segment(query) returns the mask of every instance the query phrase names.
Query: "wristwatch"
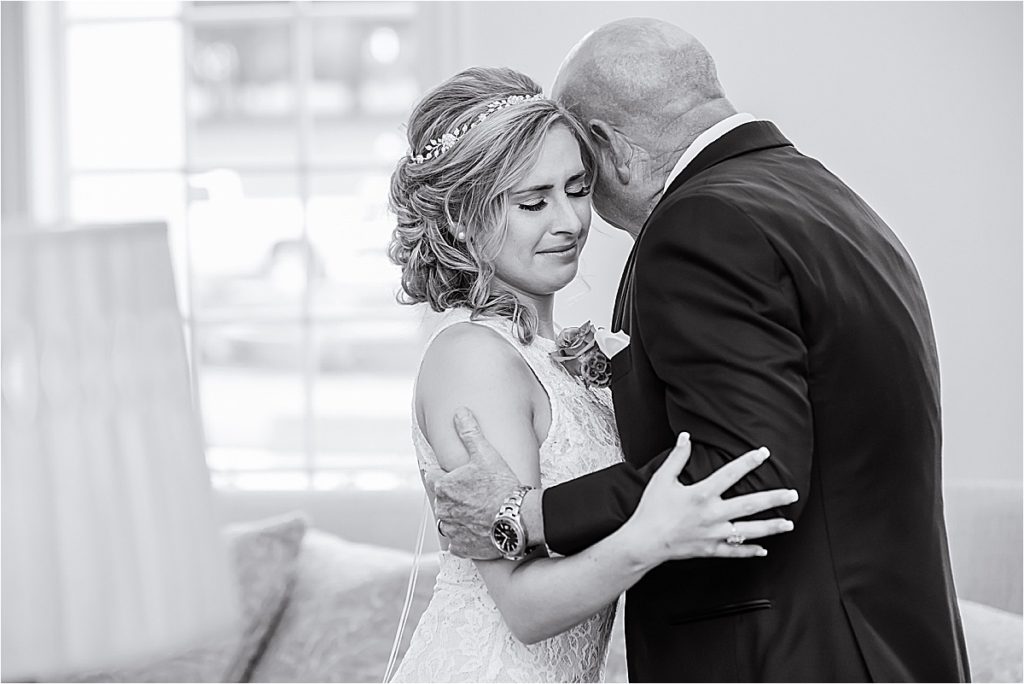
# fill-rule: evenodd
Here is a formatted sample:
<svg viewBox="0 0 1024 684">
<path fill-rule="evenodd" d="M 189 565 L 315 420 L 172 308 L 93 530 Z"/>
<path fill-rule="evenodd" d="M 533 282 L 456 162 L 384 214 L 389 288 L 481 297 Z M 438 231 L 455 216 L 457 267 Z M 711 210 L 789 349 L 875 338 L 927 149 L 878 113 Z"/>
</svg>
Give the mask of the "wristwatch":
<svg viewBox="0 0 1024 684">
<path fill-rule="evenodd" d="M 526 533 L 521 520 L 521 508 L 525 494 L 534 488 L 528 485 L 519 485 L 505 500 L 499 509 L 491 526 L 491 541 L 505 559 L 516 561 L 520 560 L 528 554 Z"/>
</svg>

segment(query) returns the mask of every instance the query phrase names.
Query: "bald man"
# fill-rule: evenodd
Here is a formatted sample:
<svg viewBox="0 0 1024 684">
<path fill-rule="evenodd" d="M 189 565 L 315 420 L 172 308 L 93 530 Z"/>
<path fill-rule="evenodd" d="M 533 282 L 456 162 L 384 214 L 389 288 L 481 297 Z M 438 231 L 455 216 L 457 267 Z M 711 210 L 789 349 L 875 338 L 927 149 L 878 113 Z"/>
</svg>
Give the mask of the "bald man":
<svg viewBox="0 0 1024 684">
<path fill-rule="evenodd" d="M 628 592 L 626 602 L 627 656 L 631 681 L 967 681 L 969 671 L 948 556 L 941 495 L 939 370 L 929 311 L 916 269 L 898 238 L 864 201 L 820 163 L 799 153 L 773 124 L 736 111 L 721 88 L 711 56 L 693 36 L 663 21 L 632 19 L 609 24 L 585 37 L 564 60 L 552 93 L 585 123 L 598 149 L 599 173 L 593 192 L 594 207 L 605 220 L 636 238 L 616 298 L 613 326 L 630 334 L 630 345 L 612 359 L 612 390 L 626 463 L 526 496 L 521 513 L 528 545 L 546 544 L 554 552 L 570 555 L 607 536 L 631 516 L 649 478 L 683 430 L 691 434 L 693 453 L 680 479 L 687 485 L 703 478 L 740 453 L 767 444 L 774 457 L 734 488 L 734 494 L 778 488 L 798 489 L 799 503 L 767 515 L 793 518 L 794 532 L 762 541 L 769 555 L 760 560 L 702 559 L 668 563 L 654 569 Z M 482 530 L 515 482 L 495 461 L 473 461 L 434 482 L 444 526 L 456 552 L 485 557 Z"/>
</svg>

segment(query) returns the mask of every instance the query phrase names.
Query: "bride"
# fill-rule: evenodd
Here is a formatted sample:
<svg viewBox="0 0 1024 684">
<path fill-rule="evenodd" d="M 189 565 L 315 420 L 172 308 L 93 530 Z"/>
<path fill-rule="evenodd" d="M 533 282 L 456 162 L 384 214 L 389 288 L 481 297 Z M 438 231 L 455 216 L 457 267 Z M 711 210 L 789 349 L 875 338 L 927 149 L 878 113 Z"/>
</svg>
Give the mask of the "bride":
<svg viewBox="0 0 1024 684">
<path fill-rule="evenodd" d="M 413 111 L 407 128 L 412 154 L 400 161 L 391 179 L 390 204 L 398 222 L 388 254 L 402 269 L 402 288 L 408 303 L 426 303 L 446 316 L 426 347 L 414 391 L 413 438 L 420 466 L 439 464 L 448 470 L 469 458 L 455 427 L 466 406 L 525 486 L 550 486 L 614 464 L 621 456 L 609 389 L 584 382 L 550 357 L 558 348 L 552 313 L 555 294 L 574 278 L 592 219 L 589 194 L 595 171 L 593 152 L 582 127 L 563 107 L 541 95 L 539 86 L 526 76 L 506 68 L 468 68 L 428 93 Z M 690 452 L 687 434 L 648 486 L 636 514 L 619 531 L 575 556 L 552 558 L 541 548 L 491 561 L 470 561 L 443 551 L 433 595 L 393 681 L 602 681 L 617 598 L 649 570 L 667 560 L 707 556 L 754 557 L 766 553 L 760 546 L 722 543 L 729 516 L 707 503 L 768 457 L 765 449 L 748 453 L 690 488 L 675 480 Z M 791 530 L 788 520 L 736 522 L 746 540 Z M 757 511 L 789 502 L 781 491 L 757 495 Z M 702 485 L 715 496 L 691 496 Z"/>
</svg>

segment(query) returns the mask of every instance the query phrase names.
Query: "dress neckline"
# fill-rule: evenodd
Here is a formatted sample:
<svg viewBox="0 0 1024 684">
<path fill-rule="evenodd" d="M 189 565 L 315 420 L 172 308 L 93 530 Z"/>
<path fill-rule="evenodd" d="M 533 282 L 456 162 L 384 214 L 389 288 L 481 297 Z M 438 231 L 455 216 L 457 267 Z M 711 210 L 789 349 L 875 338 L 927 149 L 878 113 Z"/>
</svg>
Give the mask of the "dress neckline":
<svg viewBox="0 0 1024 684">
<path fill-rule="evenodd" d="M 487 323 L 499 326 L 514 339 L 518 342 L 518 337 L 515 333 L 510 320 L 501 316 L 482 316 L 472 320 L 472 312 L 467 308 L 461 307 L 467 322 Z M 543 336 L 538 333 L 534 335 L 533 343 L 540 343 L 553 349 L 557 347 L 557 339 L 551 339 Z M 556 338 L 559 333 L 563 328 L 556 323 L 554 323 L 555 334 Z"/>
</svg>

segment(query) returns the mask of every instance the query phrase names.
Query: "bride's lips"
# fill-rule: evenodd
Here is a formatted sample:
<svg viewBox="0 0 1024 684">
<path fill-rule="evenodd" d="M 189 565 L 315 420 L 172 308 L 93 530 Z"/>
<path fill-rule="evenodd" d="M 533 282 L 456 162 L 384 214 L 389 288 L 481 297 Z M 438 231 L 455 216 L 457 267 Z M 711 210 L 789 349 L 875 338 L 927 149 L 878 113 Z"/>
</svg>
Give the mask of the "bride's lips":
<svg viewBox="0 0 1024 684">
<path fill-rule="evenodd" d="M 578 251 L 579 241 L 575 241 L 573 242 L 559 247 L 538 251 L 538 254 L 542 254 L 565 258 L 575 257 Z"/>
</svg>

